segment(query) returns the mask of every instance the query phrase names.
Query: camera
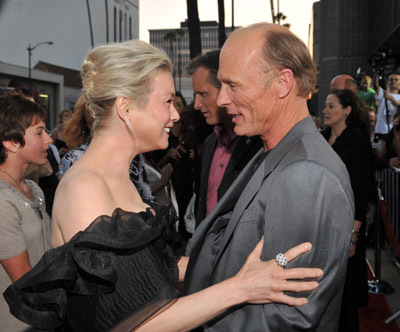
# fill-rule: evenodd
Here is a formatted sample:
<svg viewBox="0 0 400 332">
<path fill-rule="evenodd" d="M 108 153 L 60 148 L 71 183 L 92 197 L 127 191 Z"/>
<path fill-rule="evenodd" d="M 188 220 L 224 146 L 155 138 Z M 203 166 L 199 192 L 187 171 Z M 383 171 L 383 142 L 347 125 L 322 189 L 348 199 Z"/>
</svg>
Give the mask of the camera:
<svg viewBox="0 0 400 332">
<path fill-rule="evenodd" d="M 386 86 L 385 77 L 385 67 L 387 64 L 387 60 L 386 53 L 384 52 L 377 52 L 373 55 L 372 60 L 372 71 L 378 78 L 379 82 L 379 86 L 384 87 Z"/>
</svg>

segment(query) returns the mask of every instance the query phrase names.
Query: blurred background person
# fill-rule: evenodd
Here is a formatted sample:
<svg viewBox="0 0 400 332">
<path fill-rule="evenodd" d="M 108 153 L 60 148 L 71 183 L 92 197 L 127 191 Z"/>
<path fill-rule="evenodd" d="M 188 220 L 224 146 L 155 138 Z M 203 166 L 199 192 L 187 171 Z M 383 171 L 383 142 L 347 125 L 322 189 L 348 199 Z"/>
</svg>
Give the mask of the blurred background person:
<svg viewBox="0 0 400 332">
<path fill-rule="evenodd" d="M 379 86 L 379 80 L 378 76 L 375 77 L 376 95 L 376 99 L 378 103 L 377 120 L 375 129 L 375 133 L 379 135 L 382 138 L 389 133 L 393 125 L 393 118 L 395 114 L 400 103 L 400 74 L 394 73 L 388 76 L 386 87 L 385 89 Z"/>
<path fill-rule="evenodd" d="M 360 88 L 358 91 L 358 96 L 365 106 L 370 110 L 375 110 L 376 106 L 375 94 L 375 90 L 371 88 L 372 79 L 370 76 L 366 75 L 362 77 L 360 84 Z"/>
<path fill-rule="evenodd" d="M 59 112 L 58 117 L 58 121 L 57 126 L 53 131 L 51 134 L 51 138 L 53 139 L 54 144 L 57 148 L 59 152 L 60 157 L 64 157 L 62 156 L 67 152 L 68 148 L 65 140 L 64 133 L 65 126 L 69 119 L 72 117 L 73 113 L 70 109 L 64 109 Z"/>
<path fill-rule="evenodd" d="M 73 115 L 66 125 L 63 132 L 66 144 L 69 150 L 62 158 L 59 171 L 59 179 L 85 152 L 90 142 L 92 124 L 95 121 L 86 107 L 86 99 L 82 94 L 75 103 Z"/>
<path fill-rule="evenodd" d="M 385 159 L 389 159 L 396 158 L 400 159 L 400 107 L 399 107 L 393 118 L 393 126 L 386 138 L 384 140 L 382 146 L 382 153 Z M 394 167 L 400 168 L 400 164 L 393 164 Z"/>
<path fill-rule="evenodd" d="M 324 122 L 327 127 L 322 134 L 345 164 L 348 171 L 355 200 L 355 215 L 348 263 L 339 322 L 339 331 L 344 332 L 348 331 L 355 332 L 359 331 L 358 322 L 358 306 L 368 306 L 368 292 L 366 258 L 365 231 L 365 225 L 368 201 L 373 174 L 371 160 L 370 144 L 361 129 L 363 104 L 351 90 L 332 90 L 326 100 L 324 111 Z"/>
</svg>

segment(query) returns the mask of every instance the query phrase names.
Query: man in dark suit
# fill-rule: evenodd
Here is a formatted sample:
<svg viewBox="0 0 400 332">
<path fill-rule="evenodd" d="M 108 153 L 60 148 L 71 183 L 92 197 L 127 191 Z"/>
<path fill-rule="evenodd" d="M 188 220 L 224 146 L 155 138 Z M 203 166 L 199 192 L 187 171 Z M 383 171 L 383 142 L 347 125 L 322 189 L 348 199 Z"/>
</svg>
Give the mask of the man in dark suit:
<svg viewBox="0 0 400 332">
<path fill-rule="evenodd" d="M 230 186 L 250 159 L 262 148 L 262 141 L 257 137 L 252 138 L 238 137 L 233 131 L 232 115 L 227 114 L 226 108 L 217 106 L 217 100 L 221 84 L 217 77 L 219 66 L 219 60 L 220 50 L 210 52 L 193 59 L 187 68 L 188 73 L 192 76 L 192 83 L 195 96 L 195 100 L 194 107 L 202 113 L 205 118 L 207 124 L 214 126 L 214 132 L 205 140 L 202 150 L 200 183 L 198 184 L 196 196 L 196 227 L 200 224 L 203 219 L 208 215 Z"/>
<path fill-rule="evenodd" d="M 246 258 L 260 238 L 264 237 L 261 260 L 273 259 L 276 255 L 301 242 L 310 241 L 314 250 L 289 263 L 288 267 L 320 267 L 324 273 L 318 281 L 320 287 L 308 294 L 308 303 L 300 308 L 278 303 L 259 305 L 239 305 L 204 325 L 200 330 L 211 332 L 306 331 L 337 332 L 340 307 L 354 220 L 354 200 L 346 167 L 316 128 L 307 108 L 307 97 L 316 87 L 316 68 L 304 43 L 286 28 L 275 24 L 262 23 L 234 31 L 221 49 L 218 77 L 222 84 L 218 98 L 218 105 L 226 107 L 233 120 L 236 135 L 251 136 L 260 135 L 265 147 L 251 160 L 205 220 L 197 228 L 192 239 L 192 250 L 185 277 L 184 295 L 193 293 L 206 287 L 230 278 L 238 273 Z M 235 204 L 233 212 L 225 207 Z M 281 266 L 281 261 L 277 259 L 277 264 Z"/>
</svg>

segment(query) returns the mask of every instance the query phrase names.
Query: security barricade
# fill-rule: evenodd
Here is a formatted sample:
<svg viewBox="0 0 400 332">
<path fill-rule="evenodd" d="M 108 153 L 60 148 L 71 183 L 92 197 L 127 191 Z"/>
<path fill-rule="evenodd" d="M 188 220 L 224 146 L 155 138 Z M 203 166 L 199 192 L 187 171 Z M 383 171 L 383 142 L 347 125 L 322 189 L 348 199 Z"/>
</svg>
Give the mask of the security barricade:
<svg viewBox="0 0 400 332">
<path fill-rule="evenodd" d="M 383 200 L 380 205 L 381 218 L 389 244 L 392 249 L 393 258 L 398 261 L 400 258 L 400 170 L 396 169 L 386 169 L 376 173 L 376 180 L 381 183 L 381 185 Z"/>
</svg>

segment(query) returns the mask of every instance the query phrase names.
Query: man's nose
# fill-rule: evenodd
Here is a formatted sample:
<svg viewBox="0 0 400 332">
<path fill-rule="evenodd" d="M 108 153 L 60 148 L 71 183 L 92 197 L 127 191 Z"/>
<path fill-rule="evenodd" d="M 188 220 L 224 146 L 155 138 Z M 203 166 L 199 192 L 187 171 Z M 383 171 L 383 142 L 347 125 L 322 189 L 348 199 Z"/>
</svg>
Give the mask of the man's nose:
<svg viewBox="0 0 400 332">
<path fill-rule="evenodd" d="M 195 97 L 194 103 L 194 107 L 196 110 L 200 110 L 201 109 L 203 105 L 202 106 L 201 98 L 200 96 L 196 94 Z"/>
</svg>

